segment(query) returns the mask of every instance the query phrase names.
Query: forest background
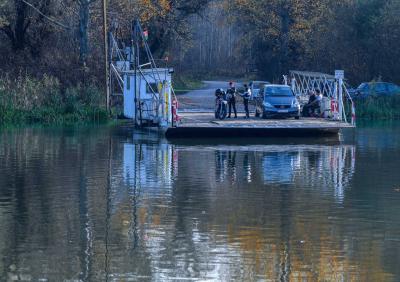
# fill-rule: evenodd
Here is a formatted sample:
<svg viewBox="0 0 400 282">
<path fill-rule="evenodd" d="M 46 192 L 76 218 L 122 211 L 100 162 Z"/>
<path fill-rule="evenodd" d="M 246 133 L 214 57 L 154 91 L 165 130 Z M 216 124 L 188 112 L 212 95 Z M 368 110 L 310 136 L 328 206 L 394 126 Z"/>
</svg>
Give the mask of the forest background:
<svg viewBox="0 0 400 282">
<path fill-rule="evenodd" d="M 400 49 L 398 45 L 400 38 L 400 1 L 396 0 L 177 0 L 109 0 L 107 18 L 110 27 L 117 28 L 120 39 L 130 39 L 132 20 L 138 18 L 149 32 L 148 42 L 155 57 L 166 59 L 175 70 L 177 83 L 209 78 L 255 78 L 278 82 L 282 81 L 282 75 L 293 69 L 332 73 L 336 69 L 344 69 L 349 83 L 355 86 L 361 82 L 380 79 L 400 83 Z M 36 119 L 31 113 L 36 109 L 41 109 L 35 116 L 40 120 L 43 115 L 56 117 L 60 112 L 68 114 L 81 111 L 82 115 L 72 116 L 75 120 L 87 116 L 100 118 L 104 115 L 100 106 L 104 101 L 104 66 L 102 0 L 1 0 L 0 5 L 0 109 L 0 121 L 11 120 L 22 114 L 22 119 Z M 99 105 L 95 111 L 93 105 Z"/>
</svg>

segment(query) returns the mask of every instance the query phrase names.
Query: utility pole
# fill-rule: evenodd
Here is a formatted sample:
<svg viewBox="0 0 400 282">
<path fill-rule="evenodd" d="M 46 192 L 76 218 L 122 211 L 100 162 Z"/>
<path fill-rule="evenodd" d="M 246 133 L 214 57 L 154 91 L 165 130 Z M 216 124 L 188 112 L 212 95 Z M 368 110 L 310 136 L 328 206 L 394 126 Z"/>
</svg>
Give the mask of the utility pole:
<svg viewBox="0 0 400 282">
<path fill-rule="evenodd" d="M 104 46 L 104 51 L 105 61 L 104 59 L 105 67 L 105 76 L 106 96 L 106 107 L 108 114 L 110 110 L 110 97 L 109 76 L 109 63 L 108 46 L 107 25 L 107 0 L 103 0 L 103 26 Z"/>
<path fill-rule="evenodd" d="M 138 107 L 137 86 L 137 63 L 138 65 L 137 58 L 137 50 L 138 52 L 137 45 L 137 31 L 136 20 L 132 22 L 132 45 L 131 49 L 133 53 L 134 57 L 134 97 L 135 117 L 134 115 L 135 122 L 135 126 L 139 125 L 138 124 L 138 119 L 137 115 Z M 129 76 L 128 79 L 130 79 Z"/>
<path fill-rule="evenodd" d="M 138 125 L 142 126 L 142 115 L 140 91 L 139 90 L 140 86 L 138 83 L 138 78 L 139 71 L 138 73 L 140 63 L 139 50 L 139 42 L 141 34 L 140 33 L 139 21 L 137 19 L 132 22 L 132 49 L 134 57 L 134 92 L 135 114 L 135 124 Z M 138 116 L 138 112 L 139 110 L 139 114 Z"/>
</svg>

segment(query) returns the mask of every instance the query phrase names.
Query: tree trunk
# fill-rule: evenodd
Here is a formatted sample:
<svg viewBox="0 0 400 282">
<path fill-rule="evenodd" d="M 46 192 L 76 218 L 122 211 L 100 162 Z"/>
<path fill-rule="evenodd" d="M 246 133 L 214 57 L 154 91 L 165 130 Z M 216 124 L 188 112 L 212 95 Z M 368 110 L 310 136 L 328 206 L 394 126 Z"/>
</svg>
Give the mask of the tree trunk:
<svg viewBox="0 0 400 282">
<path fill-rule="evenodd" d="M 84 0 L 80 3 L 79 16 L 79 31 L 78 29 L 79 42 L 80 50 L 79 48 L 80 53 L 79 60 L 80 58 L 80 63 L 85 67 L 88 53 L 88 35 L 89 13 L 89 5 L 90 5 L 89 1 L 85 0 Z"/>
<path fill-rule="evenodd" d="M 26 31 L 27 25 L 28 25 L 26 21 L 27 17 L 26 12 L 27 7 L 25 3 L 20 0 L 16 0 L 14 1 L 16 16 L 14 29 L 12 38 L 10 38 L 12 42 L 12 44 L 14 51 L 24 50 L 26 43 Z"/>
<path fill-rule="evenodd" d="M 285 1 L 280 8 L 281 27 L 280 44 L 279 64 L 278 69 L 278 74 L 279 76 L 283 74 L 287 71 L 289 58 L 288 59 L 289 53 L 289 42 L 290 20 L 290 14 L 288 5 Z"/>
</svg>

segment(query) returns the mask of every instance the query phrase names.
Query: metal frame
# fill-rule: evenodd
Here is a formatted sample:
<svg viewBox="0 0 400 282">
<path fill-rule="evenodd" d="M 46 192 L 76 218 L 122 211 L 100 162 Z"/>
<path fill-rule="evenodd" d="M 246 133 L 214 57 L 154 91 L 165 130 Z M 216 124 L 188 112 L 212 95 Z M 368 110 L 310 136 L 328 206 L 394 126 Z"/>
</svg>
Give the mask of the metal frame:
<svg viewBox="0 0 400 282">
<path fill-rule="evenodd" d="M 345 102 L 348 102 L 351 108 L 351 124 L 355 126 L 355 105 L 348 91 L 344 82 L 344 78 L 337 78 L 333 75 L 318 72 L 300 71 L 294 70 L 290 71 L 291 85 L 293 92 L 298 96 L 301 103 L 304 104 L 308 101 L 309 92 L 319 88 L 322 94 L 337 103 L 338 109 L 338 114 L 336 119 L 346 122 L 348 122 L 345 104 Z"/>
</svg>

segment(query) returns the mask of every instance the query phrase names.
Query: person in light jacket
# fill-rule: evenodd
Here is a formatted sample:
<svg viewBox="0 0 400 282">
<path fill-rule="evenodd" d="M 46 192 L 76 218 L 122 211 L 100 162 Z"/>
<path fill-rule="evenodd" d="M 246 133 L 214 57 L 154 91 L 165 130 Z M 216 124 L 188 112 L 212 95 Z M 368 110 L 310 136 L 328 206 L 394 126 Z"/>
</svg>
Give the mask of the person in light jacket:
<svg viewBox="0 0 400 282">
<path fill-rule="evenodd" d="M 250 117 L 249 112 L 249 101 L 251 97 L 251 91 L 247 84 L 244 84 L 244 93 L 240 96 L 243 98 L 244 108 L 246 113 L 246 117 L 244 118 L 248 118 Z"/>
</svg>

